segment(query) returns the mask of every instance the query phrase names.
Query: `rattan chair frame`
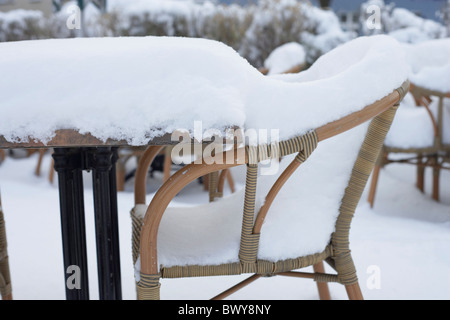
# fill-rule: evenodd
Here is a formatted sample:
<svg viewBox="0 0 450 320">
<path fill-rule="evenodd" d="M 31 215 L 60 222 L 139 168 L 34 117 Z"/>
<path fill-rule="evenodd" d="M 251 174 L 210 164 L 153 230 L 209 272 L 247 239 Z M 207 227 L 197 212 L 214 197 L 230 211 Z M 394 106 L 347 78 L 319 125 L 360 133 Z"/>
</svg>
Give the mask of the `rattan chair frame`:
<svg viewBox="0 0 450 320">
<path fill-rule="evenodd" d="M 266 198 L 266 203 L 261 209 L 255 219 L 254 202 L 258 162 L 271 157 L 271 150 L 263 154 L 257 151 L 262 150 L 261 146 L 254 148 L 249 147 L 230 150 L 223 154 L 223 160 L 235 159 L 233 163 L 226 162 L 212 164 L 206 159 L 200 164 L 191 164 L 178 171 L 160 187 L 147 209 L 144 219 L 136 223 L 142 228 L 139 233 L 140 273 L 140 280 L 137 284 L 137 293 L 140 300 L 160 298 L 160 278 L 171 278 L 225 275 L 239 275 L 245 273 L 255 274 L 242 283 L 215 297 L 217 299 L 223 298 L 245 285 L 252 282 L 261 276 L 272 275 L 294 276 L 313 279 L 319 283 L 319 293 L 321 298 L 326 299 L 331 298 L 326 283 L 337 282 L 344 285 L 350 299 L 363 299 L 358 282 L 356 271 L 350 252 L 349 243 L 349 231 L 352 218 L 368 178 L 371 173 L 395 114 L 397 107 L 410 88 L 407 80 L 402 86 L 383 98 L 359 111 L 316 129 L 304 135 L 280 143 L 280 150 L 276 155 L 281 157 L 293 153 L 298 153 L 296 158 L 276 181 Z M 372 119 L 366 137 L 352 172 L 342 203 L 339 216 L 336 222 L 336 230 L 332 235 L 329 245 L 321 252 L 316 254 L 283 261 L 271 262 L 257 259 L 259 232 L 272 202 L 283 185 L 320 142 L 357 126 Z M 176 194 L 192 181 L 211 172 L 219 172 L 243 164 L 247 165 L 246 193 L 244 207 L 241 243 L 239 262 L 212 266 L 183 266 L 166 268 L 157 264 L 157 238 L 160 221 L 166 209 Z M 324 260 L 335 270 L 336 274 L 324 274 Z M 314 273 L 292 272 L 306 266 L 314 266 Z M 145 203 L 145 199 L 140 195 L 137 203 Z M 149 147 L 148 153 L 156 152 L 155 147 Z"/>
<path fill-rule="evenodd" d="M 374 169 L 368 196 L 368 201 L 371 207 L 374 207 L 376 191 L 380 172 L 383 167 L 392 163 L 400 163 L 413 165 L 417 167 L 416 174 L 416 186 L 423 194 L 425 191 L 425 168 L 432 168 L 432 188 L 431 195 L 432 199 L 439 201 L 440 197 L 440 171 L 444 169 L 448 170 L 450 167 L 445 165 L 448 161 L 448 156 L 450 153 L 450 144 L 444 144 L 442 136 L 444 124 L 443 120 L 444 98 L 450 98 L 450 93 L 446 93 L 428 89 L 412 84 L 410 84 L 410 91 L 414 98 L 417 106 L 425 108 L 434 129 L 434 142 L 432 146 L 421 148 L 412 148 L 392 147 L 384 145 L 381 152 Z M 428 105 L 431 101 L 431 97 L 435 97 L 439 99 L 437 117 L 435 118 Z M 397 154 L 408 154 L 407 156 L 393 160 L 389 158 L 389 154 Z"/>
</svg>

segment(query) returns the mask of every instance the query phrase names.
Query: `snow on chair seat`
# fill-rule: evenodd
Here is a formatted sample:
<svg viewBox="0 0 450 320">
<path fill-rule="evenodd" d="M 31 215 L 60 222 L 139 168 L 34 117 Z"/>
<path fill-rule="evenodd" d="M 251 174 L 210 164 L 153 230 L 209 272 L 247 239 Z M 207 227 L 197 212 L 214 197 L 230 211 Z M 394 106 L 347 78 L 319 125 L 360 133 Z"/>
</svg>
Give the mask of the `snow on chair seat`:
<svg viewBox="0 0 450 320">
<path fill-rule="evenodd" d="M 290 42 L 282 45 L 274 49 L 269 55 L 264 62 L 264 67 L 259 70 L 264 74 L 271 75 L 275 74 L 288 73 L 297 73 L 301 71 L 305 66 L 306 62 L 306 53 L 304 47 L 300 44 L 296 42 Z"/>
</svg>

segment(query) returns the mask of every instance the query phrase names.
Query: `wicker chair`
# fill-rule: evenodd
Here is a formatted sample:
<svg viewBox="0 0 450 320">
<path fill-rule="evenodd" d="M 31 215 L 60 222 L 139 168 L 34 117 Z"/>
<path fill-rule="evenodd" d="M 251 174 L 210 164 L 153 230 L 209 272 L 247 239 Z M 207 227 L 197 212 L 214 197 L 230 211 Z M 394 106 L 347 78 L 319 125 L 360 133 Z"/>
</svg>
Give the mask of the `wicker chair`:
<svg viewBox="0 0 450 320">
<path fill-rule="evenodd" d="M 444 93 L 428 89 L 411 84 L 410 92 L 401 105 L 397 113 L 397 116 L 387 137 L 379 158 L 375 166 L 371 183 L 368 200 L 371 206 L 374 206 L 375 197 L 377 185 L 381 168 L 391 163 L 401 163 L 414 165 L 417 167 L 416 186 L 422 192 L 424 192 L 424 186 L 425 168 L 430 167 L 433 171 L 432 198 L 439 202 L 439 178 L 441 169 L 449 169 L 444 164 L 448 158 L 450 147 L 450 137 L 444 134 L 445 125 L 447 121 L 446 110 L 444 104 L 444 100 L 450 97 L 450 93 Z M 401 156 L 389 157 L 394 154 L 401 154 Z"/>
<path fill-rule="evenodd" d="M 3 213 L 1 202 L 0 198 L 0 294 L 3 300 L 12 300 L 12 296 L 11 279 L 10 274 L 9 261 L 7 249 L 7 244 L 5 223 Z"/>
<path fill-rule="evenodd" d="M 145 195 L 141 194 L 142 188 L 136 190 L 136 204 L 131 213 L 134 225 L 133 244 L 133 258 L 136 263 L 137 291 L 138 299 L 160 299 L 160 278 L 171 278 L 234 275 L 253 273 L 252 277 L 213 298 L 222 299 L 262 276 L 280 275 L 313 279 L 318 282 L 319 294 L 322 299 L 330 299 L 327 282 L 337 282 L 345 286 L 350 299 L 363 299 L 349 247 L 349 230 L 354 211 L 378 156 L 398 105 L 408 90 L 409 83 L 405 82 L 402 86 L 377 102 L 345 117 L 310 131 L 306 134 L 281 142 L 276 153 L 273 146 L 249 146 L 224 153 L 224 159 L 234 159 L 233 163 L 207 165 L 207 159 L 201 164 L 190 164 L 176 173 L 159 189 L 149 206 L 143 205 Z M 175 195 L 191 182 L 203 175 L 228 169 L 243 164 L 247 165 L 246 188 L 226 197 L 202 206 L 186 208 L 168 207 Z M 330 229 L 324 233 L 320 247 L 305 249 L 292 241 L 292 234 L 301 235 L 320 225 L 323 217 L 328 221 Z M 276 180 L 271 176 L 260 177 L 256 191 L 259 161 L 282 157 L 285 169 Z M 296 213 L 314 214 L 314 224 L 310 225 L 288 220 L 291 215 L 279 216 L 295 203 L 301 212 Z M 323 177 L 323 171 L 339 176 L 343 171 L 349 174 L 340 177 L 343 188 L 331 195 L 325 190 L 330 177 Z M 321 176 L 323 180 L 313 181 L 317 191 L 313 204 L 302 196 L 302 190 L 313 188 L 312 180 Z M 295 232 L 282 229 L 282 236 L 272 238 L 269 229 L 275 225 L 275 229 L 281 226 Z M 330 196 L 334 198 L 333 212 L 323 212 L 321 205 L 329 201 Z M 323 260 L 336 270 L 337 274 L 325 274 Z M 149 147 L 147 161 L 159 152 L 159 147 Z M 206 228 L 195 228 L 194 221 L 201 221 L 208 220 Z M 312 265 L 315 273 L 292 271 Z M 282 195 L 285 188 L 298 193 L 293 198 Z M 286 255 L 269 257 L 274 248 L 278 253 L 288 248 Z M 257 215 L 258 199 L 268 191 Z M 334 154 L 335 146 L 339 146 L 341 156 Z M 180 246 L 169 244 L 174 236 Z M 294 173 L 299 167 L 298 179 Z M 220 240 L 212 240 L 220 234 Z M 197 256 L 201 251 L 205 256 Z"/>
</svg>

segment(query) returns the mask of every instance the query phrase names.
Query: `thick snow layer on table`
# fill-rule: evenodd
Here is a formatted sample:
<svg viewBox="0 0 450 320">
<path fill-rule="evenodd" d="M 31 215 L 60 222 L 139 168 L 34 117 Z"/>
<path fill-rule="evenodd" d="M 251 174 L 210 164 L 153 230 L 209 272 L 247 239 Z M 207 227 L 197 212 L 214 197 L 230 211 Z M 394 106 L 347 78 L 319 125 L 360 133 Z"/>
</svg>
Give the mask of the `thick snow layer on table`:
<svg viewBox="0 0 450 320">
<path fill-rule="evenodd" d="M 0 51 L 0 67 L 1 116 L 0 133 L 12 141 L 29 136 L 45 141 L 51 138 L 55 129 L 64 128 L 78 129 L 81 133 L 89 132 L 101 139 L 111 138 L 128 140 L 130 144 L 141 145 L 155 136 L 181 128 L 192 129 L 195 120 L 202 120 L 204 128 L 221 128 L 234 125 L 242 126 L 245 120 L 242 92 L 250 84 L 263 77 L 232 49 L 216 41 L 165 37 L 125 38 L 88 38 L 2 43 Z"/>
<path fill-rule="evenodd" d="M 220 42 L 202 39 L 166 37 L 83 38 L 0 43 L 0 95 L 1 110 L 0 134 L 10 141 L 29 138 L 48 141 L 57 129 L 68 128 L 91 134 L 103 140 L 109 138 L 126 140 L 133 145 L 143 145 L 156 136 L 182 128 L 192 133 L 196 121 L 201 121 L 204 129 L 214 128 L 219 130 L 231 126 L 250 128 L 280 129 L 280 139 L 290 138 L 354 112 L 392 92 L 407 78 L 407 67 L 399 42 L 387 36 L 361 37 L 344 44 L 320 58 L 310 69 L 294 78 L 277 78 L 264 77 L 234 50 Z"/>
<path fill-rule="evenodd" d="M 305 63 L 306 55 L 304 47 L 300 44 L 296 42 L 289 42 L 275 49 L 267 58 L 264 63 L 265 68 L 269 70 L 268 74 L 279 74 L 289 70 L 295 67 L 303 65 Z"/>
</svg>

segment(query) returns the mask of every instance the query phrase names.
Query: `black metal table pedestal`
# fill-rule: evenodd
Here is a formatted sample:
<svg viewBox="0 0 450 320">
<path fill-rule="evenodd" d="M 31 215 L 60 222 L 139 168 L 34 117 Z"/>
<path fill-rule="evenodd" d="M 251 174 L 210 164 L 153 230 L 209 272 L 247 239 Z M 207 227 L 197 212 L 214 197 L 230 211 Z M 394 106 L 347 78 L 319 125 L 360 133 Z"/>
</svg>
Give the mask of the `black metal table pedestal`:
<svg viewBox="0 0 450 320">
<path fill-rule="evenodd" d="M 99 296 L 101 300 L 122 300 L 121 285 L 120 260 L 117 203 L 115 164 L 117 160 L 117 148 L 105 147 L 91 148 L 55 148 L 53 155 L 55 169 L 58 173 L 63 247 L 64 267 L 66 286 L 66 299 L 71 300 L 89 300 L 89 292 L 86 245 L 84 204 L 82 170 L 92 170 L 94 198 L 95 223 L 99 288 Z"/>
</svg>

